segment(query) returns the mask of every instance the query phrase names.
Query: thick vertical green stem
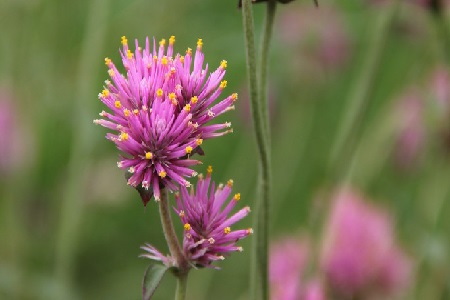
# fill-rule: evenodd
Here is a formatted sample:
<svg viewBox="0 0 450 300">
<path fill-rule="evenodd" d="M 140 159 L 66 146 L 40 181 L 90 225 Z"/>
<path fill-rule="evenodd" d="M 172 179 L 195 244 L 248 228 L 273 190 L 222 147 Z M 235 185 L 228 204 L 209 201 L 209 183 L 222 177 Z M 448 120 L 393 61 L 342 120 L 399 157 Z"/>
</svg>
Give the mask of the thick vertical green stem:
<svg viewBox="0 0 450 300">
<path fill-rule="evenodd" d="M 265 134 L 270 146 L 270 127 L 268 93 L 268 65 L 270 49 L 271 42 L 277 2 L 274 0 L 270 0 L 267 4 L 267 9 L 262 38 L 260 64 L 259 92 L 261 106 L 262 118 L 263 118 Z"/>
<path fill-rule="evenodd" d="M 177 283 L 175 300 L 183 300 L 186 298 L 187 284 L 188 273 L 186 273 L 177 277 Z"/>
<path fill-rule="evenodd" d="M 92 123 L 91 116 L 94 101 L 92 99 L 96 74 L 96 62 L 100 61 L 103 43 L 106 30 L 108 5 L 108 0 L 97 0 L 90 2 L 89 17 L 86 28 L 84 42 L 81 50 L 79 71 L 76 92 L 75 106 L 73 113 L 75 128 L 73 143 L 68 169 L 68 179 L 62 200 L 61 214 L 56 249 L 56 276 L 63 286 L 70 286 L 71 277 L 73 272 L 75 254 L 83 208 L 84 177 L 86 169 L 90 163 L 90 154 L 94 144 L 91 132 Z"/>
<path fill-rule="evenodd" d="M 252 299 L 268 299 L 268 225 L 269 221 L 268 208 L 270 196 L 270 174 L 269 128 L 267 120 L 267 108 L 261 108 L 267 103 L 263 103 L 263 99 L 268 99 L 260 94 L 266 94 L 266 77 L 267 72 L 263 73 L 264 79 L 264 90 L 258 87 L 254 30 L 254 24 L 251 0 L 244 0 L 242 3 L 243 23 L 246 48 L 247 67 L 252 114 L 256 139 L 260 160 L 260 197 L 257 197 L 254 220 L 255 237 L 253 249 L 251 275 L 251 295 Z M 269 28 L 266 32 L 263 39 L 267 45 L 264 55 L 264 61 L 266 65 L 271 31 Z M 273 17 L 268 16 L 268 20 L 273 21 Z M 274 9 L 275 7 L 271 2 L 270 7 Z"/>
<path fill-rule="evenodd" d="M 442 54 L 447 64 L 450 64 L 450 31 L 449 24 L 446 19 L 445 15 L 442 8 L 432 11 L 432 15 L 433 21 L 438 38 L 438 42 L 440 45 Z"/>
<path fill-rule="evenodd" d="M 347 174 L 350 160 L 354 152 L 355 146 L 360 135 L 361 129 L 360 124 L 365 115 L 367 106 L 370 100 L 376 76 L 380 67 L 380 60 L 387 41 L 393 20 L 399 7 L 400 0 L 393 0 L 376 21 L 371 36 L 373 36 L 368 47 L 367 53 L 363 60 L 359 73 L 353 85 L 346 108 L 337 132 L 336 138 L 333 144 L 330 163 L 330 170 L 332 179 L 341 178 L 343 174 Z"/>
<path fill-rule="evenodd" d="M 171 256 L 175 259 L 178 269 L 176 274 L 177 278 L 177 287 L 175 299 L 177 300 L 181 300 L 185 299 L 187 284 L 187 278 L 189 270 L 189 264 L 184 255 L 176 234 L 171 217 L 168 194 L 166 189 L 162 189 L 161 194 L 161 198 L 159 204 L 159 209 L 161 221 L 162 226 L 165 238 L 168 245 Z"/>
</svg>

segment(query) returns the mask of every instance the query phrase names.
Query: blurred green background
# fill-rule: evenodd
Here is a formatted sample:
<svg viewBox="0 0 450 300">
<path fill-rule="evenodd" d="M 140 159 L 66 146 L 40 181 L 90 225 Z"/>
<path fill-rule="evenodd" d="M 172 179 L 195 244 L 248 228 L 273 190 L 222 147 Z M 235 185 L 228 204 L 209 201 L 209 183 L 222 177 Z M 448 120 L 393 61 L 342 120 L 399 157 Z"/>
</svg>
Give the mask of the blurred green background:
<svg viewBox="0 0 450 300">
<path fill-rule="evenodd" d="M 183 53 L 187 47 L 195 47 L 198 38 L 203 38 L 205 59 L 213 69 L 224 59 L 228 60 L 227 93 L 238 92 L 240 96 L 235 110 L 220 118 L 232 122 L 235 133 L 203 143 L 206 155 L 197 170 L 203 173 L 209 164 L 214 166 L 215 180 L 221 182 L 234 178 L 234 190 L 242 194 L 241 206 L 253 206 L 258 166 L 246 91 L 245 54 L 240 12 L 235 1 L 60 0 L 0 0 L 0 103 L 9 103 L 8 121 L 0 129 L 2 168 L 0 172 L 0 299 L 141 299 L 141 279 L 149 262 L 138 257 L 141 245 L 148 242 L 167 253 L 156 205 L 152 200 L 144 209 L 137 192 L 127 186 L 123 174 L 116 166 L 118 151 L 104 137 L 106 130 L 91 123 L 104 108 L 97 97 L 107 76 L 104 57 L 119 61 L 120 36 L 126 35 L 130 42 L 136 38 L 143 42 L 145 37 L 166 38 L 176 35 L 175 52 Z M 390 8 L 383 1 L 323 0 L 317 10 L 309 0 L 278 6 L 269 73 L 273 158 L 272 238 L 302 232 L 319 233 L 327 211 L 327 192 L 343 180 L 389 208 L 396 219 L 396 227 L 401 243 L 416 260 L 418 275 L 408 299 L 450 299 L 449 223 L 450 177 L 450 95 L 444 93 L 445 102 L 436 99 L 433 77 L 437 69 L 447 73 L 450 54 L 444 30 L 431 12 L 413 1 L 403 1 L 382 37 L 383 45 L 376 44 L 380 21 Z M 239 243 L 246 249 L 217 264 L 223 269 L 193 271 L 189 277 L 188 299 L 247 299 L 252 237 Z M 423 107 L 419 126 L 423 136 L 417 151 L 399 142 L 408 108 L 398 104 L 409 95 L 420 98 Z M 366 92 L 365 102 L 338 161 L 331 160 L 339 135 L 359 88 Z M 154 299 L 172 299 L 176 280 L 167 275 Z M 379 47 L 380 57 L 372 70 L 363 69 L 373 47 Z M 257 29 L 261 27 L 265 5 L 254 5 Z M 357 86 L 368 72 L 374 77 L 368 87 Z M 237 226 L 244 228 L 251 226 L 250 216 Z M 448 77 L 441 86 L 450 90 Z M 448 8 L 443 17 L 449 20 Z"/>
</svg>

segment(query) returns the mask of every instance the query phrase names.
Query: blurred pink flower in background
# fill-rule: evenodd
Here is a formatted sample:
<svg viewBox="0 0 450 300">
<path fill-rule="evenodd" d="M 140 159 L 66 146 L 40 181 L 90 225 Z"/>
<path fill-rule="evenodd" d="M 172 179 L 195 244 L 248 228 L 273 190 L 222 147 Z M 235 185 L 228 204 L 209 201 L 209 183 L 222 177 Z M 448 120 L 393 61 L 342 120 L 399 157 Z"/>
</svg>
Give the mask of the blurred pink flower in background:
<svg viewBox="0 0 450 300">
<path fill-rule="evenodd" d="M 405 289 L 411 277 L 412 267 L 411 263 L 404 253 L 399 249 L 395 243 L 392 220 L 387 211 L 365 202 L 364 198 L 353 191 L 343 189 L 336 194 L 328 223 L 325 227 L 325 233 L 320 264 L 332 294 L 347 299 L 364 299 L 376 295 L 392 295 Z"/>
<path fill-rule="evenodd" d="M 399 125 L 399 131 L 396 140 L 395 153 L 395 160 L 398 166 L 403 169 L 409 169 L 416 164 L 421 153 L 424 147 L 425 139 L 424 108 L 424 104 L 421 97 L 417 91 L 412 91 L 401 97 L 396 108 L 400 124 Z"/>
<path fill-rule="evenodd" d="M 10 176 L 15 172 L 26 165 L 30 162 L 30 155 L 33 153 L 27 153 L 26 149 L 30 140 L 29 135 L 26 135 L 23 128 L 23 125 L 19 119 L 19 110 L 16 106 L 12 94 L 5 88 L 0 88 L 0 166 L 0 178 Z"/>
<path fill-rule="evenodd" d="M 272 243 L 270 250 L 269 265 L 269 279 L 271 290 L 271 300 L 296 300 L 300 299 L 301 287 L 301 277 L 307 265 L 308 251 L 309 246 L 305 241 L 297 239 L 293 237 L 287 237 Z"/>
<path fill-rule="evenodd" d="M 442 66 L 436 68 L 432 73 L 430 81 L 430 87 L 429 87 L 432 99 L 436 104 L 438 106 L 438 110 L 447 115 L 444 116 L 450 116 L 450 71 L 446 68 Z"/>
<path fill-rule="evenodd" d="M 309 282 L 306 284 L 304 293 L 302 299 L 305 300 L 323 300 L 327 299 L 325 295 L 324 289 L 320 281 L 316 280 L 312 280 L 314 281 Z"/>
<path fill-rule="evenodd" d="M 340 11 L 333 7 L 321 4 L 320 10 L 311 5 L 291 5 L 280 12 L 279 21 L 279 32 L 285 48 L 291 48 L 299 54 L 294 59 L 294 64 L 314 63 L 316 68 L 334 68 L 340 66 L 346 61 L 349 56 L 349 38 Z"/>
</svg>

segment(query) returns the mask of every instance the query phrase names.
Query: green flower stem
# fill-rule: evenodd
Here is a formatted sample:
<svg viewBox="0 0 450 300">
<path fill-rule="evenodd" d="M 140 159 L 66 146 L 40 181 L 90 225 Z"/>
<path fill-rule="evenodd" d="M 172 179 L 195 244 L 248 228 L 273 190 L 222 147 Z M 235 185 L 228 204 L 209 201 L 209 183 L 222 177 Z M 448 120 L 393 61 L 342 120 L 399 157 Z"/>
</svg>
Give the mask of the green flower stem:
<svg viewBox="0 0 450 300">
<path fill-rule="evenodd" d="M 74 260 L 83 210 L 84 193 L 85 172 L 90 163 L 90 154 L 93 148 L 92 121 L 91 113 L 94 109 L 94 102 L 92 98 L 94 94 L 97 71 L 97 66 L 96 62 L 100 61 L 106 28 L 108 13 L 108 0 L 95 0 L 90 3 L 88 22 L 85 30 L 85 34 L 80 56 L 80 63 L 78 71 L 78 82 L 75 88 L 77 92 L 74 101 L 73 113 L 75 128 L 73 143 L 68 169 L 67 182 L 62 200 L 59 230 L 56 242 L 55 273 L 56 277 L 64 287 L 69 287 L 74 266 Z"/>
<path fill-rule="evenodd" d="M 266 7 L 267 8 L 261 47 L 260 65 L 259 92 L 261 106 L 262 118 L 263 118 L 265 134 L 270 146 L 270 137 L 269 114 L 268 91 L 268 64 L 271 40 L 272 40 L 272 35 L 277 3 L 276 0 L 269 0 Z"/>
<path fill-rule="evenodd" d="M 161 189 L 161 198 L 159 204 L 159 209 L 161 220 L 162 225 L 165 238 L 168 245 L 171 256 L 175 259 L 178 269 L 175 274 L 176 274 L 178 282 L 177 283 L 176 300 L 181 300 L 185 299 L 187 280 L 189 269 L 189 264 L 184 255 L 180 245 L 172 222 L 167 189 Z"/>
<path fill-rule="evenodd" d="M 271 181 L 269 139 L 269 130 L 267 114 L 267 107 L 263 108 L 266 104 L 267 82 L 267 60 L 275 7 L 274 3 L 270 1 L 268 9 L 268 15 L 266 21 L 266 30 L 264 31 L 262 56 L 263 70 L 261 80 L 259 87 L 257 73 L 253 14 L 251 4 L 251 0 L 243 0 L 242 4 L 243 24 L 246 48 L 247 68 L 252 116 L 260 160 L 260 196 L 255 206 L 256 213 L 254 218 L 255 239 L 253 243 L 252 268 L 251 269 L 251 295 L 252 299 L 268 299 L 269 292 L 268 281 L 268 243 L 269 205 Z"/>
<path fill-rule="evenodd" d="M 176 295 L 175 300 L 183 300 L 186 298 L 187 284 L 188 273 L 185 273 L 185 274 L 178 276 L 177 279 Z"/>
<path fill-rule="evenodd" d="M 371 93 L 373 89 L 376 76 L 381 65 L 380 60 L 388 38 L 392 24 L 399 7 L 400 0 L 396 0 L 391 2 L 384 12 L 380 14 L 378 20 L 374 23 L 374 27 L 371 36 L 373 36 L 368 47 L 367 53 L 361 65 L 361 68 L 350 94 L 348 102 L 332 148 L 330 167 L 330 174 L 333 180 L 338 180 L 348 172 L 350 158 L 354 155 L 354 150 L 361 133 L 361 122 L 365 115 L 368 104 L 371 98 Z"/>
</svg>

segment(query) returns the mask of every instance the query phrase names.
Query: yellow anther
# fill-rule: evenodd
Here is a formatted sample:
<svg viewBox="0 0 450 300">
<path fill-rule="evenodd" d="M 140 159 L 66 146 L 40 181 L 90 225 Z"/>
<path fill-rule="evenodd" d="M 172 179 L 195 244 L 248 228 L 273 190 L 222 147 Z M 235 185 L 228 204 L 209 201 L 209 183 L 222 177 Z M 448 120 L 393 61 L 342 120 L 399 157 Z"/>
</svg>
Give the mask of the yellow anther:
<svg viewBox="0 0 450 300">
<path fill-rule="evenodd" d="M 190 146 L 188 146 L 185 148 L 186 154 L 190 154 L 192 152 L 193 148 Z"/>
<path fill-rule="evenodd" d="M 115 106 L 116 108 L 120 108 L 121 106 L 121 102 L 117 100 L 116 102 L 115 100 Z"/>
<path fill-rule="evenodd" d="M 162 60 L 161 58 L 161 62 L 163 65 L 167 65 L 168 64 L 168 60 L 166 56 L 163 56 Z"/>
<path fill-rule="evenodd" d="M 191 104 L 186 104 L 184 108 L 185 111 L 189 112 L 191 108 L 190 105 Z"/>
<path fill-rule="evenodd" d="M 170 100 L 173 102 L 173 100 L 176 100 L 176 96 L 175 93 L 171 92 L 173 93 L 169 93 L 169 95 L 168 95 Z"/>
<path fill-rule="evenodd" d="M 160 46 L 165 46 L 166 42 L 165 38 L 164 40 L 163 38 L 159 43 Z"/>
<path fill-rule="evenodd" d="M 184 230 L 186 231 L 190 231 L 191 227 L 192 226 L 188 223 L 184 224 Z"/>
<path fill-rule="evenodd" d="M 120 137 L 121 140 L 128 140 L 128 133 L 124 132 L 121 132 Z"/>
<path fill-rule="evenodd" d="M 109 96 L 109 90 L 108 89 L 104 89 L 102 92 L 102 95 L 105 97 Z"/>
<path fill-rule="evenodd" d="M 196 139 L 196 143 L 198 147 L 199 146 L 202 144 L 203 140 L 199 138 L 200 139 Z"/>
<path fill-rule="evenodd" d="M 157 91 L 157 97 L 162 97 L 163 95 L 163 91 L 160 87 Z"/>
<path fill-rule="evenodd" d="M 223 69 L 227 68 L 227 61 L 226 60 L 222 60 L 220 64 L 220 67 Z"/>
<path fill-rule="evenodd" d="M 110 60 L 107 56 L 105 59 L 105 63 L 108 67 L 110 65 L 112 61 L 111 62 L 111 58 Z"/>
<path fill-rule="evenodd" d="M 141 52 L 142 50 L 142 48 L 140 47 L 138 47 L 138 51 Z"/>
<path fill-rule="evenodd" d="M 233 101 L 236 101 L 238 98 L 238 94 L 237 93 L 233 93 L 231 96 Z"/>
<path fill-rule="evenodd" d="M 213 170 L 212 166 L 208 166 L 207 171 L 208 174 L 210 174 L 214 171 Z"/>
<path fill-rule="evenodd" d="M 185 57 L 184 56 L 180 56 L 179 60 L 180 60 L 181 63 L 184 63 Z"/>
<path fill-rule="evenodd" d="M 197 48 L 200 49 L 202 48 L 203 43 L 202 39 L 198 39 L 197 44 Z"/>
<path fill-rule="evenodd" d="M 190 48 L 188 48 L 186 52 L 187 55 L 191 55 L 192 53 L 192 49 Z"/>
<path fill-rule="evenodd" d="M 137 115 L 139 114 L 139 110 L 138 109 L 134 109 L 133 112 L 136 116 Z"/>
<path fill-rule="evenodd" d="M 127 109 L 125 109 L 123 110 L 124 116 L 128 117 L 130 115 L 130 111 Z"/>
<path fill-rule="evenodd" d="M 178 215 L 180 216 L 178 217 L 184 217 L 185 216 L 185 212 L 182 210 L 181 210 Z"/>
<path fill-rule="evenodd" d="M 175 36 L 172 35 L 169 39 L 169 44 L 172 45 L 174 44 L 175 40 Z"/>
<path fill-rule="evenodd" d="M 153 155 L 151 152 L 146 152 L 145 157 L 147 160 L 148 160 L 152 159 Z"/>
<path fill-rule="evenodd" d="M 191 98 L 191 103 L 196 104 L 198 102 L 198 98 L 199 97 L 195 96 Z"/>
<path fill-rule="evenodd" d="M 129 50 L 127 50 L 127 55 L 128 59 L 132 59 L 133 57 L 133 53 Z"/>
<path fill-rule="evenodd" d="M 165 178 L 167 174 L 164 170 L 160 171 L 158 174 L 161 178 Z"/>
<path fill-rule="evenodd" d="M 110 77 L 114 77 L 115 75 L 115 73 L 113 69 L 109 69 L 108 72 L 108 73 Z"/>
<path fill-rule="evenodd" d="M 227 185 L 228 187 L 232 187 L 234 182 L 231 178 L 230 180 L 227 181 Z"/>
<path fill-rule="evenodd" d="M 241 197 L 240 193 L 238 193 L 234 195 L 234 199 L 237 201 L 239 201 Z"/>
<path fill-rule="evenodd" d="M 127 45 L 128 41 L 126 37 L 127 36 L 123 36 L 122 35 L 121 40 L 122 45 Z"/>
<path fill-rule="evenodd" d="M 252 228 L 248 228 L 247 230 L 247 234 L 253 234 L 253 229 Z"/>
<path fill-rule="evenodd" d="M 225 226 L 224 231 L 225 234 L 229 234 L 231 232 L 231 228 L 230 227 L 226 227 Z"/>
<path fill-rule="evenodd" d="M 228 81 L 224 80 L 220 83 L 220 88 L 223 89 L 227 86 L 227 82 Z"/>
</svg>

